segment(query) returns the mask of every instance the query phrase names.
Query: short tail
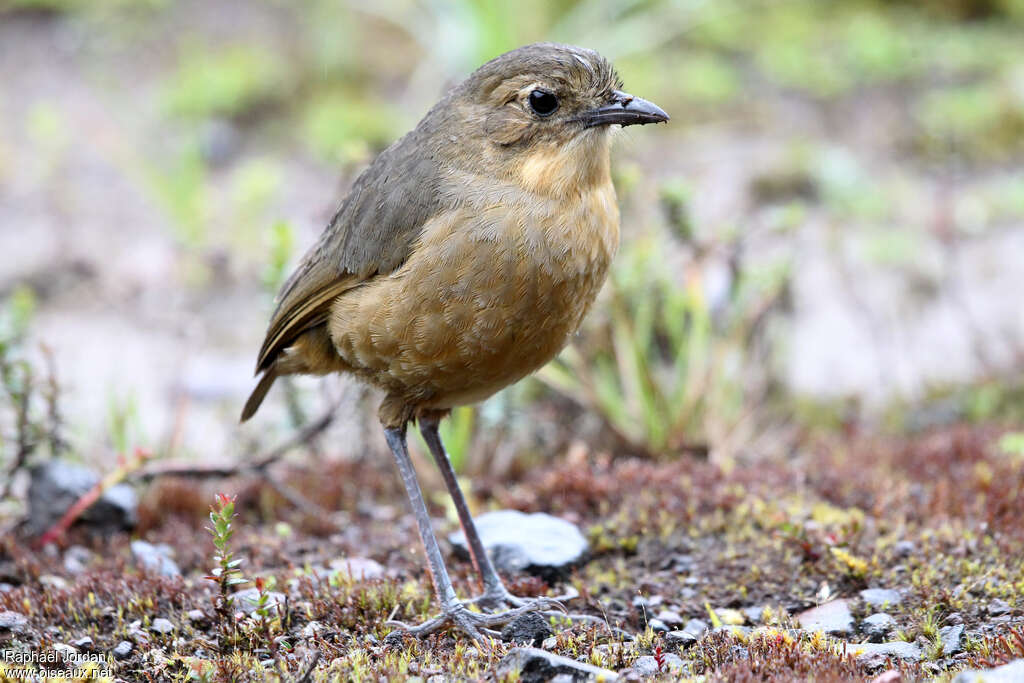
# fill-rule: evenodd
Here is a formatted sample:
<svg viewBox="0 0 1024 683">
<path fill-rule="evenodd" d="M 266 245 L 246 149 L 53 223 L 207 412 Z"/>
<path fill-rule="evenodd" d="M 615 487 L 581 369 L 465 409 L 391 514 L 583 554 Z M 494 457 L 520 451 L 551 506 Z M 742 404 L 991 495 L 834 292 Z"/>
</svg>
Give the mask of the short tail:
<svg viewBox="0 0 1024 683">
<path fill-rule="evenodd" d="M 278 374 L 272 365 L 265 372 L 246 402 L 241 415 L 240 421 L 245 422 L 255 414 L 260 406 L 269 390 L 277 378 Z"/>
</svg>

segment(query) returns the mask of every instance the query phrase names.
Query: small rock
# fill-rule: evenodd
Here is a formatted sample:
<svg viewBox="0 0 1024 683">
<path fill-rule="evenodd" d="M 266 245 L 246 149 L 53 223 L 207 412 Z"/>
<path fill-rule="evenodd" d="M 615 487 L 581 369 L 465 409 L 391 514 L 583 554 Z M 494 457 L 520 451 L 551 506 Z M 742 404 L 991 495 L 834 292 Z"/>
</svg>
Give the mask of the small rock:
<svg viewBox="0 0 1024 683">
<path fill-rule="evenodd" d="M 236 592 L 233 597 L 235 606 L 246 614 L 252 614 L 257 608 L 259 600 L 259 590 L 254 587 Z M 266 605 L 271 614 L 274 614 L 278 606 L 284 608 L 286 597 L 283 593 L 272 591 L 266 591 L 268 599 Z"/>
<path fill-rule="evenodd" d="M 889 589 L 867 589 L 860 591 L 860 596 L 869 606 L 877 608 L 883 608 L 889 606 L 896 606 L 900 604 L 902 600 L 901 595 L 897 591 Z"/>
<path fill-rule="evenodd" d="M 663 603 L 664 599 L 661 595 L 644 596 L 640 595 L 635 595 L 632 600 L 632 606 L 637 609 L 648 613 Z"/>
<path fill-rule="evenodd" d="M 65 550 L 63 563 L 64 569 L 70 574 L 78 574 L 85 570 L 92 556 L 91 552 L 83 546 L 74 545 Z"/>
<path fill-rule="evenodd" d="M 1017 659 L 999 667 L 985 670 L 970 670 L 961 672 L 953 679 L 952 683 L 1017 683 L 1024 680 L 1024 659 Z"/>
<path fill-rule="evenodd" d="M 683 618 L 679 613 L 673 610 L 664 609 L 657 614 L 656 618 L 668 626 L 677 626 L 683 624 Z"/>
<path fill-rule="evenodd" d="M 990 616 L 998 616 L 1010 613 L 1012 610 L 1011 606 L 1004 600 L 1000 599 L 994 599 L 988 603 L 986 610 Z"/>
<path fill-rule="evenodd" d="M 99 475 L 87 468 L 67 460 L 58 458 L 46 461 L 30 469 L 30 481 L 28 495 L 29 514 L 26 524 L 26 531 L 32 535 L 42 534 L 61 518 L 68 508 L 99 482 Z M 118 484 L 106 490 L 100 498 L 79 517 L 79 522 L 90 526 L 103 533 L 108 533 L 131 529 L 137 521 L 137 500 L 133 489 L 125 484 Z"/>
<path fill-rule="evenodd" d="M 557 646 L 557 637 L 553 636 L 552 637 L 546 638 L 543 642 L 541 648 L 548 650 L 552 649 Z"/>
<path fill-rule="evenodd" d="M 657 633 L 667 633 L 670 629 L 667 624 L 656 618 L 651 618 L 648 622 L 647 626 Z"/>
<path fill-rule="evenodd" d="M 848 648 L 857 655 L 857 660 L 869 668 L 878 668 L 885 664 L 886 660 L 891 658 L 911 662 L 916 662 L 920 660 L 922 655 L 921 650 L 916 644 L 901 641 L 894 641 L 878 644 L 869 643 L 853 645 Z"/>
<path fill-rule="evenodd" d="M 895 620 L 888 613 L 877 613 L 865 618 L 861 623 L 861 631 L 874 643 L 881 643 L 896 626 Z"/>
<path fill-rule="evenodd" d="M 680 675 L 689 675 L 689 665 L 681 658 L 677 655 L 670 653 L 663 654 L 663 666 L 659 668 L 656 658 L 650 655 L 638 657 L 634 662 L 631 668 L 624 671 L 623 673 L 634 671 L 642 676 L 648 677 L 656 675 L 660 673 L 670 673 Z"/>
<path fill-rule="evenodd" d="M 943 645 L 943 655 L 950 655 L 957 654 L 963 650 L 963 640 L 964 626 L 961 624 L 957 625 L 953 625 L 940 628 L 939 633 L 940 638 Z"/>
<path fill-rule="evenodd" d="M 852 634 L 854 622 L 847 600 L 837 599 L 823 604 L 798 614 L 796 618 L 801 627 L 810 631 L 821 631 L 827 634 L 840 636 Z"/>
<path fill-rule="evenodd" d="M 85 636 L 76 640 L 71 643 L 75 648 L 82 650 L 92 650 L 94 647 L 94 642 L 92 638 L 88 636 Z"/>
<path fill-rule="evenodd" d="M 900 541 L 893 546 L 893 550 L 896 557 L 903 558 L 913 555 L 916 551 L 916 546 L 914 542 L 910 541 Z"/>
<path fill-rule="evenodd" d="M 301 632 L 302 637 L 309 639 L 318 636 L 326 630 L 326 628 L 321 622 L 314 620 L 306 624 L 303 628 Z M 396 633 L 400 636 L 402 635 L 402 631 L 394 631 L 391 633 Z"/>
<path fill-rule="evenodd" d="M 112 654 L 116 659 L 121 660 L 125 659 L 130 656 L 133 649 L 133 644 L 128 641 L 121 641 L 116 645 L 112 651 Z"/>
<path fill-rule="evenodd" d="M 501 632 L 502 641 L 531 646 L 537 646 L 542 645 L 545 639 L 553 635 L 552 630 L 547 621 L 542 615 L 535 612 L 527 612 L 517 617 L 504 627 Z"/>
<path fill-rule="evenodd" d="M 68 644 L 60 643 L 52 643 L 51 648 L 54 652 L 58 653 L 62 660 L 66 662 L 74 661 L 78 653 L 78 649 Z"/>
<path fill-rule="evenodd" d="M 484 546 L 498 571 L 513 574 L 525 571 L 552 581 L 556 580 L 583 561 L 588 549 L 588 543 L 577 527 L 569 522 L 544 513 L 527 514 L 514 510 L 502 510 L 488 513 L 476 518 L 476 526 Z M 449 541 L 460 555 L 468 557 L 464 534 L 460 531 L 449 535 Z"/>
<path fill-rule="evenodd" d="M 202 610 L 198 609 L 189 610 L 186 614 L 186 617 L 190 622 L 199 624 L 203 623 L 207 620 L 207 616 Z"/>
<path fill-rule="evenodd" d="M 133 540 L 130 545 L 132 554 L 139 565 L 149 571 L 168 577 L 181 576 L 181 571 L 172 558 L 173 550 L 169 545 L 165 544 L 154 545 L 142 540 Z"/>
<path fill-rule="evenodd" d="M 380 564 L 372 559 L 360 557 L 352 557 L 350 558 L 338 558 L 330 561 L 329 566 L 333 571 L 353 581 L 375 579 L 385 577 L 385 568 Z"/>
<path fill-rule="evenodd" d="M 764 619 L 764 614 L 767 608 L 766 606 L 754 606 L 743 608 L 741 611 L 748 623 L 757 625 L 763 623 Z"/>
<path fill-rule="evenodd" d="M 963 624 L 964 620 L 962 614 L 958 612 L 953 612 L 945 617 L 945 622 L 949 625 L 956 625 Z"/>
<path fill-rule="evenodd" d="M 686 623 L 685 627 L 681 630 L 672 631 L 666 634 L 665 639 L 667 643 L 683 647 L 687 647 L 697 642 L 703 634 L 707 632 L 708 628 L 707 624 L 701 620 L 697 619 L 691 619 Z"/>
<path fill-rule="evenodd" d="M 171 633 L 175 630 L 174 624 L 168 619 L 160 617 L 153 620 L 150 626 L 151 631 L 164 635 Z"/>
<path fill-rule="evenodd" d="M 20 613 L 12 611 L 0 611 L 0 633 L 22 633 L 27 629 L 28 623 L 28 618 Z"/>
<path fill-rule="evenodd" d="M 519 647 L 509 651 L 498 664 L 497 669 L 498 680 L 515 678 L 523 683 L 546 683 L 562 675 L 567 675 L 573 681 L 614 681 L 619 677 L 615 672 L 597 667 L 565 657 L 555 655 L 540 649 Z"/>
</svg>

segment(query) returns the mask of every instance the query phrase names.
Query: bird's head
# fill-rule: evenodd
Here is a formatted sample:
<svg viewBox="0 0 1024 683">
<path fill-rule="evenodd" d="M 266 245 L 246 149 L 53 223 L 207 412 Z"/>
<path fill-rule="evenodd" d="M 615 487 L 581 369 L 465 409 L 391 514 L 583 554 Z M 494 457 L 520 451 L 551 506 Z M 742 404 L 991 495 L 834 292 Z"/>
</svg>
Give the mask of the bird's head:
<svg viewBox="0 0 1024 683">
<path fill-rule="evenodd" d="M 579 47 L 540 42 L 503 54 L 480 67 L 440 103 L 451 143 L 457 143 L 464 162 L 503 175 L 515 177 L 523 183 L 547 194 L 565 191 L 573 178 L 585 184 L 591 175 L 607 175 L 609 130 L 614 126 L 625 126 L 669 121 L 669 116 L 657 105 L 624 92 L 621 80 L 610 63 L 595 51 Z"/>
</svg>

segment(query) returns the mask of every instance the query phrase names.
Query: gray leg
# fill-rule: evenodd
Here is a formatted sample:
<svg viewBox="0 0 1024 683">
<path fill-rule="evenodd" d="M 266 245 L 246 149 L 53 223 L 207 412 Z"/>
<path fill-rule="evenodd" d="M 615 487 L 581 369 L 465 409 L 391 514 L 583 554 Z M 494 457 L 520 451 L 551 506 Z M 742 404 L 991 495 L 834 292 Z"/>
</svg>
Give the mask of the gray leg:
<svg viewBox="0 0 1024 683">
<path fill-rule="evenodd" d="M 442 443 L 438 429 L 439 421 L 435 419 L 420 419 L 420 430 L 429 449 L 440 470 L 446 486 L 454 503 L 463 532 L 466 538 L 472 562 L 484 585 L 484 593 L 478 601 L 482 604 L 498 604 L 505 603 L 517 605 L 523 602 L 510 594 L 496 572 L 479 536 L 449 458 Z"/>
<path fill-rule="evenodd" d="M 424 636 L 449 626 L 454 626 L 479 642 L 484 642 L 483 636 L 497 636 L 501 634 L 496 630 L 522 614 L 558 605 L 554 601 L 540 599 L 528 605 L 497 614 L 482 614 L 471 612 L 457 599 L 430 522 L 429 514 L 423 499 L 414 468 L 408 454 L 405 428 L 385 428 L 386 438 L 403 480 L 413 513 L 416 518 L 422 543 L 426 552 L 434 588 L 442 609 L 442 614 L 419 625 L 412 627 L 400 622 L 387 622 L 405 630 L 414 636 Z"/>
</svg>

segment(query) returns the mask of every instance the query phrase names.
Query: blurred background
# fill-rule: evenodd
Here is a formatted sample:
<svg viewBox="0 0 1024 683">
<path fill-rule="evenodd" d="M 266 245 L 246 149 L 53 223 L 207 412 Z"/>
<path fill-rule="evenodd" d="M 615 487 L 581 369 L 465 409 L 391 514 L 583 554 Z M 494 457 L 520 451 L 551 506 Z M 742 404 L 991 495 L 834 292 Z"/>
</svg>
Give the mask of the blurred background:
<svg viewBox="0 0 1024 683">
<path fill-rule="evenodd" d="M 509 476 L 565 452 L 579 439 L 601 452 L 668 459 L 687 451 L 726 464 L 793 450 L 815 430 L 905 432 L 962 420 L 1020 420 L 1024 407 L 1024 4 L 1021 0 L 823 1 L 580 0 L 352 2 L 343 0 L 0 0 L 0 426 L 3 472 L 60 451 L 102 468 L 140 447 L 160 458 L 201 462 L 250 458 L 335 406 L 338 417 L 315 445 L 328 458 L 359 458 L 385 452 L 376 421 L 377 394 L 340 377 L 279 384 L 252 423 L 236 424 L 277 288 L 329 219 L 355 177 L 374 155 L 415 124 L 442 92 L 486 60 L 521 44 L 548 39 L 592 47 L 615 62 L 629 92 L 656 102 L 673 116 L 670 125 L 627 130 L 619 136 L 613 161 L 623 220 L 623 243 L 613 274 L 580 334 L 555 364 L 479 406 L 457 410 L 445 429 L 459 471 Z"/>
</svg>

